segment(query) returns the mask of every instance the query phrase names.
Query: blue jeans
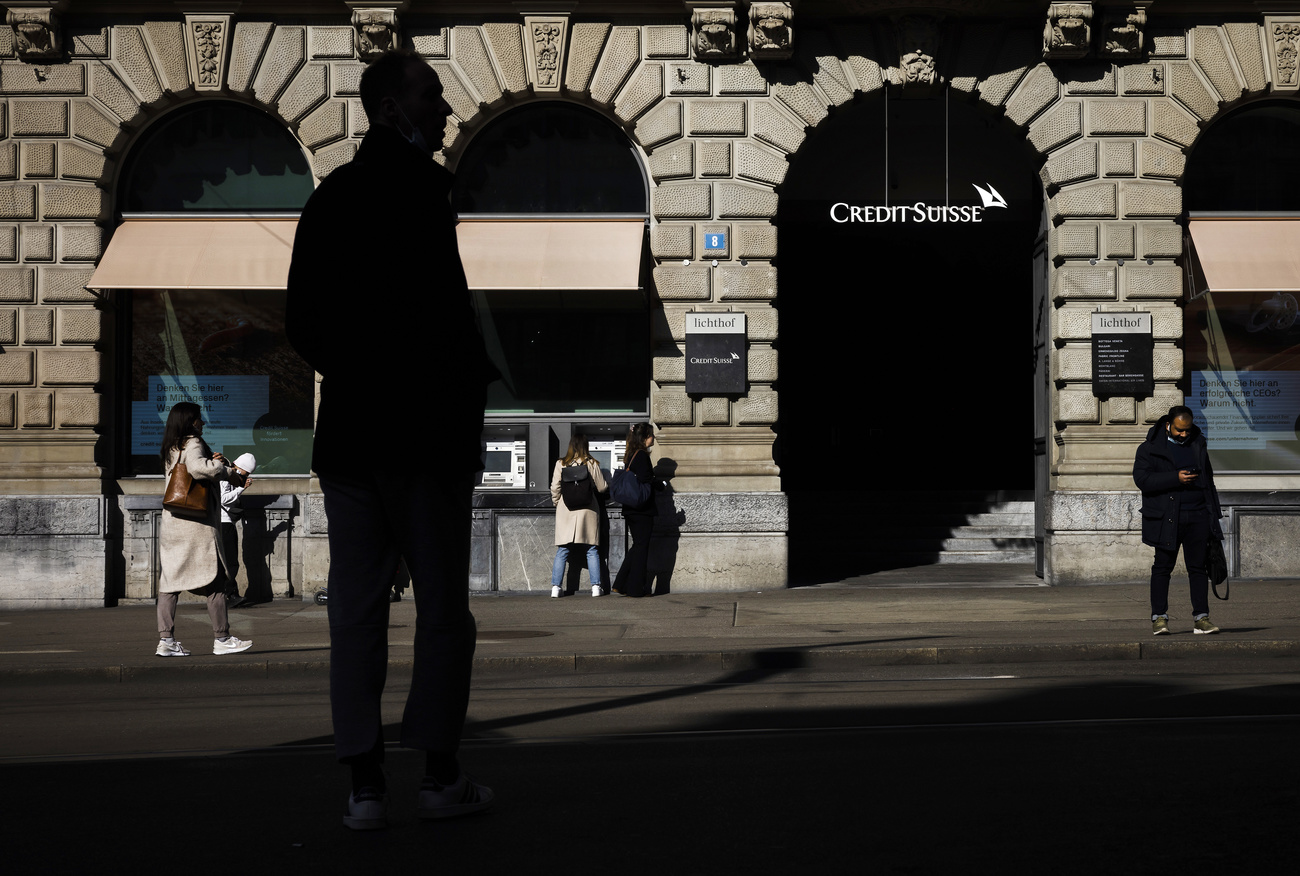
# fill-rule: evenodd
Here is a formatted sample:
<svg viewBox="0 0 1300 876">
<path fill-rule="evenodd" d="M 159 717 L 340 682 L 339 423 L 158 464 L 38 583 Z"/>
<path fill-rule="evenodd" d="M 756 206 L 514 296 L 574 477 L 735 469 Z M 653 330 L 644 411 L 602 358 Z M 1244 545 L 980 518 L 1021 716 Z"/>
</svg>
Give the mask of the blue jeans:
<svg viewBox="0 0 1300 876">
<path fill-rule="evenodd" d="M 563 586 L 564 574 L 571 548 L 585 548 L 590 581 L 592 586 L 600 586 L 600 557 L 597 545 L 580 545 L 576 543 L 558 546 L 553 566 L 552 577 L 552 586 Z"/>
</svg>

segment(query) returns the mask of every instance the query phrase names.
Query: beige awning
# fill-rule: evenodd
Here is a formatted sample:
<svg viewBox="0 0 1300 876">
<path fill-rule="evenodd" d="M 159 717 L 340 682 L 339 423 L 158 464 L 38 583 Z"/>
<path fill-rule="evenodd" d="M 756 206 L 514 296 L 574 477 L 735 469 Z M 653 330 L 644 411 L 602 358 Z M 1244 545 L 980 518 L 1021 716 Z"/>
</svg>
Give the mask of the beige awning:
<svg viewBox="0 0 1300 876">
<path fill-rule="evenodd" d="M 278 290 L 286 288 L 297 219 L 191 219 L 175 218 L 171 219 L 128 219 L 116 230 L 88 286 L 96 290 L 119 289 L 174 289 Z"/>
<path fill-rule="evenodd" d="M 1206 281 L 1207 292 L 1243 292 L 1300 291 L 1300 219 L 1191 219 L 1189 226 L 1197 259 Z"/>
<path fill-rule="evenodd" d="M 470 288 L 477 290 L 635 290 L 640 288 L 640 272 L 645 219 L 576 221 L 480 220 L 463 218 L 457 227 L 459 248 Z"/>
</svg>

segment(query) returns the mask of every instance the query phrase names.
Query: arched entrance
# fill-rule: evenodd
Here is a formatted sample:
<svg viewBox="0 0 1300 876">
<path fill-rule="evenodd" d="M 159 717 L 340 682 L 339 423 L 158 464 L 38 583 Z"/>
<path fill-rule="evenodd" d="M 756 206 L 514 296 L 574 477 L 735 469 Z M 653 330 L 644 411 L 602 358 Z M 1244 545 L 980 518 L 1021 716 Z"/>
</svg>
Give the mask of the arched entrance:
<svg viewBox="0 0 1300 876">
<path fill-rule="evenodd" d="M 971 500 L 995 502 L 1012 494 L 1028 500 L 1034 485 L 1030 308 L 1035 287 L 1033 256 L 1043 201 L 1033 153 L 1020 135 L 978 106 L 942 95 L 932 100 L 875 99 L 835 114 L 820 125 L 794 159 L 779 195 L 781 402 L 777 454 L 790 504 L 790 559 L 794 580 L 834 580 L 891 567 L 937 561 L 953 524 L 966 520 Z"/>
</svg>

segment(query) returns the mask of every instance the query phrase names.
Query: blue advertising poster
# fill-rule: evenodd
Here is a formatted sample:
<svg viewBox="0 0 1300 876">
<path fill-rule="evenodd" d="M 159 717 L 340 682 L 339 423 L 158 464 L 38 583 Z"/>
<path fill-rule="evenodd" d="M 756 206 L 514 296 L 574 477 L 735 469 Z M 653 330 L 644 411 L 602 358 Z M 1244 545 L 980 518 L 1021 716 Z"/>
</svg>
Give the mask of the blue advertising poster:
<svg viewBox="0 0 1300 876">
<path fill-rule="evenodd" d="M 164 426 L 170 409 L 178 402 L 189 401 L 202 407 L 205 424 L 204 439 L 214 450 L 221 451 L 225 445 L 252 445 L 254 424 L 269 410 L 269 376 L 263 375 L 148 375 L 148 399 L 131 403 L 132 429 L 132 455 L 157 455 L 160 450 Z"/>
<path fill-rule="evenodd" d="M 1213 450 L 1264 450 L 1269 442 L 1296 441 L 1297 418 L 1300 414 L 1300 371 L 1223 371 L 1197 370 L 1191 372 L 1191 391 L 1188 402 L 1204 425 Z"/>
</svg>

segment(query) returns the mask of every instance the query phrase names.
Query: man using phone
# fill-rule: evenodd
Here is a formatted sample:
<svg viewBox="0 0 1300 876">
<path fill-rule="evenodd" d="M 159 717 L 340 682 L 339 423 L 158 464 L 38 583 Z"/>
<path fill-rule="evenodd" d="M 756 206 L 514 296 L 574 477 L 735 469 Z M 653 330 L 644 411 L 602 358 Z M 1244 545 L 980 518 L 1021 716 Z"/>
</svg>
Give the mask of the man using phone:
<svg viewBox="0 0 1300 876">
<path fill-rule="evenodd" d="M 1175 406 L 1152 427 L 1136 454 L 1132 478 L 1142 493 L 1142 541 L 1156 549 L 1150 582 L 1153 634 L 1169 634 L 1167 606 L 1170 578 L 1181 546 L 1189 577 L 1193 617 L 1193 633 L 1210 634 L 1219 632 L 1208 616 L 1207 545 L 1211 537 L 1222 539 L 1221 508 L 1209 461 L 1207 442 L 1188 407 Z"/>
</svg>

